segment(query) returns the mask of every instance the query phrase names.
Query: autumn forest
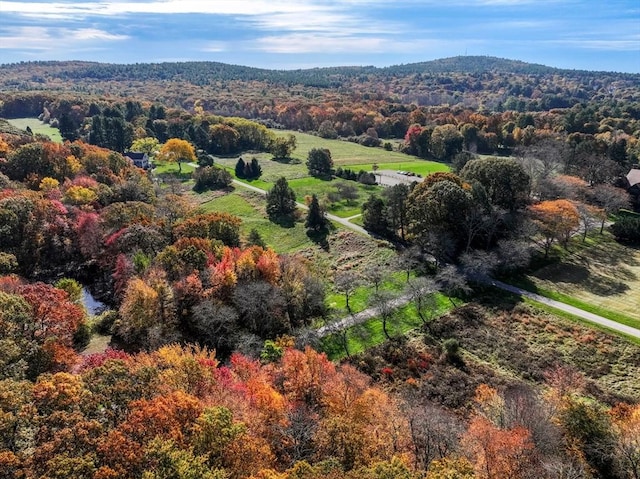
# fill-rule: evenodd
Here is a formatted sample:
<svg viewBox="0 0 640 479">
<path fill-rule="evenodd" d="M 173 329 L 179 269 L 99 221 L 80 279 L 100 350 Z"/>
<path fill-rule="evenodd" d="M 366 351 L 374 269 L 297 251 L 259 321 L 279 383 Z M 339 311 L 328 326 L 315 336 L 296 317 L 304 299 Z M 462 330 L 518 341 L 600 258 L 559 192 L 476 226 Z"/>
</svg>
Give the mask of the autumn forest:
<svg viewBox="0 0 640 479">
<path fill-rule="evenodd" d="M 466 56 L 392 67 L 342 67 L 279 71 L 204 62 L 121 65 L 84 62 L 30 62 L 0 66 L 0 478 L 165 479 L 640 479 L 640 75 L 558 69 L 499 58 Z M 585 313 L 597 314 L 615 326 L 592 323 Z"/>
</svg>

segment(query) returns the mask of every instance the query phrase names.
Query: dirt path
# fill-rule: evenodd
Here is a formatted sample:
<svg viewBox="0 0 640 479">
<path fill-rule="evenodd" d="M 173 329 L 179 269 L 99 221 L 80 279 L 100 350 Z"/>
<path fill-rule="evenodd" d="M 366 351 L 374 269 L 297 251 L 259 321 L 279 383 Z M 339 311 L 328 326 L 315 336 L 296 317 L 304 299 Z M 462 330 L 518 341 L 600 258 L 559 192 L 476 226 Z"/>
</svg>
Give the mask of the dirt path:
<svg viewBox="0 0 640 479">
<path fill-rule="evenodd" d="M 379 308 L 368 308 L 358 313 L 350 315 L 339 320 L 321 327 L 316 330 L 317 335 L 321 338 L 341 330 L 364 322 L 379 315 Z M 410 295 L 406 294 L 394 299 L 390 300 L 390 304 L 395 310 L 407 304 L 411 299 Z"/>
</svg>

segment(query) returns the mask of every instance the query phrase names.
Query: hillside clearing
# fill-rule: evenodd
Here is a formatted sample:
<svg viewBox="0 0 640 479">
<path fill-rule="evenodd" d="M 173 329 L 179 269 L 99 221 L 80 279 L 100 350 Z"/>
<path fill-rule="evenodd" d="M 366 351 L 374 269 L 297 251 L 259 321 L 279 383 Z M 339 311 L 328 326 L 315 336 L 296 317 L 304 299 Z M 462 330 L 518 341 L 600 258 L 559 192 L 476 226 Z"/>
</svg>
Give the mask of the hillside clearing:
<svg viewBox="0 0 640 479">
<path fill-rule="evenodd" d="M 29 127 L 34 135 L 39 134 L 47 136 L 54 142 L 58 143 L 62 143 L 62 138 L 58 129 L 52 127 L 48 124 L 44 123 L 37 118 L 29 117 L 27 118 L 23 118 L 9 119 L 8 122 L 15 127 L 25 131 Z"/>
</svg>

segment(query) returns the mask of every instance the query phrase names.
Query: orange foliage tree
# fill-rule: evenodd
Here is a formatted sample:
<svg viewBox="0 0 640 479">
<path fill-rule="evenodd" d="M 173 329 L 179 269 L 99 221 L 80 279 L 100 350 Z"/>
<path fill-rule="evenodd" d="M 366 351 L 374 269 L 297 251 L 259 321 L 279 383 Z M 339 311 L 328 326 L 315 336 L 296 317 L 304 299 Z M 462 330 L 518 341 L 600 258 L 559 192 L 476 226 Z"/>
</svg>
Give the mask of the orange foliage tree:
<svg viewBox="0 0 640 479">
<path fill-rule="evenodd" d="M 566 248 L 571 235 L 579 228 L 580 217 L 577 209 L 573 203 L 567 200 L 562 199 L 560 200 L 544 201 L 530 207 L 530 212 L 541 233 L 544 238 L 543 244 L 545 252 L 545 257 L 547 257 L 553 242 L 557 240 Z"/>
<path fill-rule="evenodd" d="M 485 418 L 475 417 L 461 440 L 463 445 L 474 459 L 474 465 L 477 476 L 483 479 L 517 479 L 524 478 L 526 473 L 531 470 L 533 462 L 533 451 L 534 447 L 530 437 L 529 431 L 522 427 L 518 427 L 507 430 L 503 430 L 495 426 Z"/>
</svg>

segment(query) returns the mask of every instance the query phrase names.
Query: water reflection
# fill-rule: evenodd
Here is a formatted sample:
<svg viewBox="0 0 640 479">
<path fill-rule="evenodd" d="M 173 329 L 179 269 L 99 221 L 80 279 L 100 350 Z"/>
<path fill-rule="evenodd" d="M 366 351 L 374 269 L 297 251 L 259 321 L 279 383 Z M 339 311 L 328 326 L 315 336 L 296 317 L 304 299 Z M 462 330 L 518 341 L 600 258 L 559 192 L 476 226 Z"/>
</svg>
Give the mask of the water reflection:
<svg viewBox="0 0 640 479">
<path fill-rule="evenodd" d="M 95 299 L 86 287 L 82 287 L 82 302 L 86 309 L 89 315 L 98 315 L 107 309 L 105 304 Z"/>
</svg>

